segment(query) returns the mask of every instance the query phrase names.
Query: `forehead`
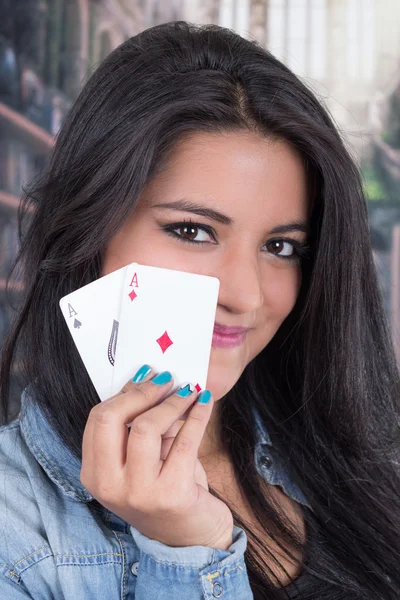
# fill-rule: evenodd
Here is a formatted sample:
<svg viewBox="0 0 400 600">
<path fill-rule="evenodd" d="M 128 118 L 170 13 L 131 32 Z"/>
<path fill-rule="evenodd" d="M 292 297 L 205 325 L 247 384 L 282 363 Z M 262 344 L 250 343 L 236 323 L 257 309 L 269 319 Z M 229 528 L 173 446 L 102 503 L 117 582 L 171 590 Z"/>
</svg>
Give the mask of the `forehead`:
<svg viewBox="0 0 400 600">
<path fill-rule="evenodd" d="M 248 215 L 254 212 L 259 215 L 261 211 L 271 215 L 271 218 L 279 218 L 290 210 L 290 216 L 306 217 L 308 208 L 306 172 L 300 154 L 285 140 L 274 140 L 249 132 L 234 132 L 220 133 L 198 132 L 177 143 L 163 169 L 148 186 L 149 200 L 175 200 L 179 197 L 185 197 L 224 210 L 240 214 L 244 211 Z"/>
</svg>

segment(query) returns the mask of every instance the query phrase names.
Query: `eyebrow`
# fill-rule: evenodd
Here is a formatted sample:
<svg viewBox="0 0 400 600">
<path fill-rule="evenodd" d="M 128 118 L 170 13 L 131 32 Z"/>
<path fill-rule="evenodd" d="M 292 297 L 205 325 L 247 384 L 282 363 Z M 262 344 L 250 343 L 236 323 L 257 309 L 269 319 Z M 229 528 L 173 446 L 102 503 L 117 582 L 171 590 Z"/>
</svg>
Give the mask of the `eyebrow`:
<svg viewBox="0 0 400 600">
<path fill-rule="evenodd" d="M 233 219 L 222 213 L 213 209 L 197 204 L 185 199 L 181 199 L 173 202 L 158 203 L 151 206 L 154 208 L 161 208 L 170 210 L 190 212 L 210 219 L 225 225 L 233 225 Z M 307 222 L 295 220 L 291 222 L 275 226 L 270 233 L 285 233 L 299 231 L 309 234 L 309 228 Z"/>
</svg>

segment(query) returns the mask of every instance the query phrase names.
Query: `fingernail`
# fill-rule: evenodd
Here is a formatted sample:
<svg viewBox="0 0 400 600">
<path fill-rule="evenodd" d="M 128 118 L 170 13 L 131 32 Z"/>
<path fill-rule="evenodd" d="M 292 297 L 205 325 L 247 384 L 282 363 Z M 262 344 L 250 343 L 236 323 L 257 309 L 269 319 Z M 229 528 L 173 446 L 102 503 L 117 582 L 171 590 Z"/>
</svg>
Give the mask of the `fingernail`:
<svg viewBox="0 0 400 600">
<path fill-rule="evenodd" d="M 183 385 L 175 394 L 181 397 L 185 397 L 189 396 L 193 392 L 195 388 L 194 385 L 190 384 Z"/>
<path fill-rule="evenodd" d="M 137 383 L 141 382 L 150 372 L 152 367 L 148 366 L 150 365 L 144 364 L 136 373 L 132 379 L 132 382 Z"/>
<path fill-rule="evenodd" d="M 151 381 L 156 384 L 158 385 L 162 385 L 172 380 L 172 375 L 169 371 L 165 371 L 156 375 Z"/>
<path fill-rule="evenodd" d="M 210 401 L 211 397 L 211 392 L 208 390 L 203 390 L 200 394 L 197 401 L 200 404 L 206 404 Z"/>
</svg>

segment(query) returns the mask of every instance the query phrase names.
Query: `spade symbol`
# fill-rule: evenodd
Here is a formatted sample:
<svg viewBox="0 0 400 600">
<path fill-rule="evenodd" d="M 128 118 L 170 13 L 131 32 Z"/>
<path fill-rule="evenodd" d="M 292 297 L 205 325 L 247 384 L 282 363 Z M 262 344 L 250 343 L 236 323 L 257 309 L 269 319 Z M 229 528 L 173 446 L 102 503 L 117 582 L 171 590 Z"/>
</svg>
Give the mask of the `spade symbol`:
<svg viewBox="0 0 400 600">
<path fill-rule="evenodd" d="M 82 324 L 80 321 L 75 318 L 74 323 L 74 328 L 80 328 Z"/>
</svg>

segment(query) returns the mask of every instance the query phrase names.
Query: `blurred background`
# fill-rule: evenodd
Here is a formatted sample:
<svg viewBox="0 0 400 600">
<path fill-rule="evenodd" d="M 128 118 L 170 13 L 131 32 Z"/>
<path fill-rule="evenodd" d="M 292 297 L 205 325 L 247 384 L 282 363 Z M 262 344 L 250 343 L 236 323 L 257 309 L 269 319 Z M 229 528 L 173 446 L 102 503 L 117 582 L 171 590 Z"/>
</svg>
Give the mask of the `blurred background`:
<svg viewBox="0 0 400 600">
<path fill-rule="evenodd" d="M 348 148 L 362 171 L 368 204 L 371 240 L 385 308 L 394 340 L 397 358 L 400 362 L 400 0 L 0 0 L 0 349 L 23 291 L 16 275 L 6 295 L 5 281 L 18 249 L 17 211 L 23 187 L 45 167 L 55 139 L 69 109 L 85 82 L 104 58 L 120 43 L 144 29 L 166 21 L 183 20 L 201 24 L 214 23 L 234 30 L 244 37 L 257 40 L 294 71 L 316 94 L 329 110 Z"/>
</svg>

